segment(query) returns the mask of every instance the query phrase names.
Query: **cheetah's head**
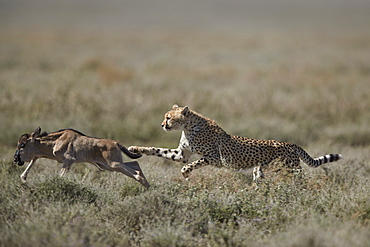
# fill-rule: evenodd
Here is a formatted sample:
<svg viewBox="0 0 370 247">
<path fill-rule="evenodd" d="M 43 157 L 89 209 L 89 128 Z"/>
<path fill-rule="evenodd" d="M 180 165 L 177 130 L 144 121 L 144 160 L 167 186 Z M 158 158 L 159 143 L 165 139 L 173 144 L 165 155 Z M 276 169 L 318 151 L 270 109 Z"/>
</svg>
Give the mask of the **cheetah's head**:
<svg viewBox="0 0 370 247">
<path fill-rule="evenodd" d="M 165 131 L 178 130 L 182 130 L 187 120 L 188 114 L 190 110 L 189 110 L 188 106 L 180 107 L 177 105 L 173 105 L 171 110 L 167 112 L 164 116 L 164 119 L 162 123 L 162 127 Z"/>
</svg>

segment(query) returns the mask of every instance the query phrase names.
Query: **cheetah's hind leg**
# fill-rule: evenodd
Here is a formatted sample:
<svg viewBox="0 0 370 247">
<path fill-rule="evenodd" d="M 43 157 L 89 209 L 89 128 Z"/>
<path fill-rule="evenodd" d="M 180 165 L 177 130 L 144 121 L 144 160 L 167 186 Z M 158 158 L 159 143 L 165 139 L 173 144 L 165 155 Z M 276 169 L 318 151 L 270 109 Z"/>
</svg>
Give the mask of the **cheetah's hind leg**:
<svg viewBox="0 0 370 247">
<path fill-rule="evenodd" d="M 258 188 L 258 184 L 259 180 L 264 178 L 264 174 L 262 170 L 261 166 L 257 166 L 253 168 L 253 183 L 252 187 L 254 186 L 256 191 Z"/>
</svg>

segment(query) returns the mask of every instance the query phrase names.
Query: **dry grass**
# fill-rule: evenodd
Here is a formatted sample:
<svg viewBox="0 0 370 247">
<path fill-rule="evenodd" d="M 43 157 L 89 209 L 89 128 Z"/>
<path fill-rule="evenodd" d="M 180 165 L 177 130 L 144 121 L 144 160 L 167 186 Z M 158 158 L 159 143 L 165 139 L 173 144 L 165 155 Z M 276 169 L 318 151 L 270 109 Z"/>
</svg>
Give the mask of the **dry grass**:
<svg viewBox="0 0 370 247">
<path fill-rule="evenodd" d="M 327 37 L 323 40 L 316 36 L 299 37 L 262 36 L 258 39 L 249 37 L 237 38 L 203 37 L 189 45 L 189 41 L 196 38 L 185 36 L 164 37 L 155 36 L 150 39 L 151 50 L 147 50 L 146 37 L 103 39 L 90 45 L 81 45 L 94 38 L 71 34 L 66 37 L 51 33 L 47 35 L 8 33 L 2 36 L 4 46 L 1 59 L 2 80 L 1 104 L 3 117 L 2 132 L 11 128 L 28 131 L 37 125 L 52 130 L 69 126 L 94 135 L 119 138 L 123 137 L 129 142 L 146 142 L 159 138 L 166 138 L 159 141 L 169 141 L 158 126 L 164 113 L 174 103 L 190 107 L 216 120 L 229 132 L 259 138 L 272 138 L 295 142 L 305 145 L 327 136 L 339 143 L 368 144 L 369 131 L 367 127 L 368 122 L 369 98 L 368 80 L 370 71 L 366 59 L 369 55 L 368 36 L 344 37 L 338 41 L 338 37 Z M 2 144 L 19 136 L 18 131 L 0 140 Z M 171 142 L 177 141 L 173 134 Z M 42 125 L 40 119 L 46 120 Z"/>
<path fill-rule="evenodd" d="M 362 32 L 297 33 L 271 32 L 231 35 L 226 35 L 208 32 L 150 32 L 101 35 L 69 31 L 9 30 L 0 31 L 0 156 L 0 179 L 2 183 L 0 218 L 1 246 L 67 246 L 113 246 L 367 246 L 369 242 L 370 200 L 369 194 L 370 96 L 370 35 Z M 164 114 L 174 103 L 186 105 L 208 117 L 214 118 L 228 133 L 254 138 L 282 140 L 302 145 L 312 156 L 341 152 L 345 160 L 316 169 L 306 168 L 302 174 L 291 174 L 278 163 L 265 170 L 266 177 L 257 192 L 251 187 L 252 177 L 250 171 L 238 172 L 208 167 L 195 171 L 189 181 L 183 180 L 180 173 L 181 165 L 154 157 L 144 157 L 139 160 L 145 174 L 152 186 L 150 190 L 145 190 L 138 183 L 118 174 L 99 172 L 89 165 L 75 165 L 67 178 L 56 178 L 60 166 L 53 162 L 41 160 L 30 173 L 28 185 L 21 185 L 19 177 L 22 169 L 11 162 L 17 139 L 21 134 L 32 131 L 39 126 L 48 132 L 64 128 L 74 128 L 92 136 L 116 139 L 126 145 L 146 145 L 162 147 L 176 147 L 180 136 L 178 132 L 164 133 L 160 126 Z"/>
</svg>

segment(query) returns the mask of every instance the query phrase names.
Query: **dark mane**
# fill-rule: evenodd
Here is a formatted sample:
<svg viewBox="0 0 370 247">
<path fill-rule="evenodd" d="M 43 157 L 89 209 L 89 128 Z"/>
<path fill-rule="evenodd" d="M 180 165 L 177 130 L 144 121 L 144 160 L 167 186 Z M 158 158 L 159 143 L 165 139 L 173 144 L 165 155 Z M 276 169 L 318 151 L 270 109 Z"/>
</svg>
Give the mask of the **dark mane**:
<svg viewBox="0 0 370 247">
<path fill-rule="evenodd" d="M 57 137 L 58 136 L 62 135 L 64 131 L 68 131 L 66 130 L 72 131 L 82 136 L 98 139 L 102 139 L 100 138 L 94 137 L 86 135 L 83 133 L 77 130 L 70 128 L 65 128 L 67 129 L 62 129 L 55 131 L 49 133 L 45 131 L 40 134 L 37 138 L 44 140 L 51 138 L 53 139 Z M 57 134 L 60 133 L 59 135 Z"/>
<path fill-rule="evenodd" d="M 39 137 L 43 137 L 49 135 L 47 134 L 50 134 L 45 131 L 43 131 L 39 136 Z"/>
<path fill-rule="evenodd" d="M 70 130 L 75 132 L 83 136 L 88 136 L 86 135 L 81 132 L 71 128 L 65 128 L 67 129 L 62 129 L 49 133 L 46 134 L 51 134 L 67 130 Z"/>
</svg>

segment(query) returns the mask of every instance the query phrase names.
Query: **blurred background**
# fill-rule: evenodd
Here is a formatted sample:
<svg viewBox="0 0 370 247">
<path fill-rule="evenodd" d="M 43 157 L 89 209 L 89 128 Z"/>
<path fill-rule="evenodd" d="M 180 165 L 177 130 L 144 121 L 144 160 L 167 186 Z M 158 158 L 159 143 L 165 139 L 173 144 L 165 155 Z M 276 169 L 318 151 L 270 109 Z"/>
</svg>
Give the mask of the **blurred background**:
<svg viewBox="0 0 370 247">
<path fill-rule="evenodd" d="M 95 0 L 39 0 L 31 1 L 23 0 L 7 1 L 1 0 L 1 23 L 8 28 L 29 28 L 59 30 L 102 32 L 111 32 L 123 34 L 128 31 L 149 32 L 167 31 L 172 32 L 177 31 L 218 33 L 229 34 L 249 34 L 263 32 L 297 31 L 304 32 L 320 31 L 325 32 L 347 31 L 368 32 L 370 4 L 367 0 L 315 0 L 311 1 L 293 0 L 254 0 L 244 1 L 234 0 L 222 1 L 204 0 L 200 1 L 162 0 L 153 1 L 147 0 L 134 1 L 118 0 L 99 1 Z"/>
<path fill-rule="evenodd" d="M 75 128 L 89 135 L 119 139 L 128 144 L 176 145 L 180 133 L 162 133 L 160 126 L 163 115 L 173 104 L 186 105 L 204 115 L 217 120 L 228 132 L 255 138 L 268 138 L 294 142 L 303 145 L 328 139 L 338 143 L 354 145 L 370 144 L 369 116 L 370 38 L 370 2 L 366 0 L 348 0 L 294 1 L 290 0 L 210 1 L 146 0 L 142 1 L 48 0 L 0 0 L 0 87 L 1 127 L 0 144 L 11 148 L 20 134 L 30 132 L 39 126 L 48 131 L 64 128 Z"/>
<path fill-rule="evenodd" d="M 0 197 L 0 246 L 111 246 L 317 246 L 369 246 L 370 206 L 369 187 L 370 165 L 370 0 L 198 0 L 104 0 L 0 0 L 0 161 L 1 192 Z M 147 191 L 132 179 L 117 173 L 100 172 L 89 164 L 75 164 L 68 176 L 57 178 L 61 165 L 52 160 L 40 159 L 29 174 L 28 184 L 21 184 L 19 177 L 24 168 L 12 163 L 17 141 L 21 134 L 30 133 L 39 126 L 49 132 L 67 128 L 74 128 L 90 136 L 115 139 L 127 147 L 133 145 L 176 148 L 180 137 L 180 132 L 164 132 L 161 127 L 163 116 L 174 104 L 183 105 L 217 121 L 228 133 L 259 139 L 272 139 L 295 143 L 301 146 L 312 156 L 316 157 L 330 153 L 342 153 L 344 160 L 311 169 L 304 165 L 305 171 L 296 176 L 277 167 L 265 171 L 266 177 L 258 191 L 249 187 L 252 183 L 251 171 L 240 172 L 209 166 L 193 172 L 189 181 L 183 179 L 180 172 L 181 164 L 155 157 L 144 156 L 139 159 L 140 165 L 152 187 Z"/>
</svg>

